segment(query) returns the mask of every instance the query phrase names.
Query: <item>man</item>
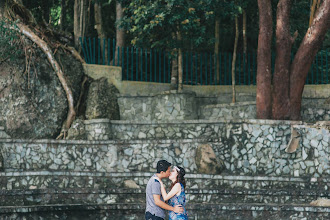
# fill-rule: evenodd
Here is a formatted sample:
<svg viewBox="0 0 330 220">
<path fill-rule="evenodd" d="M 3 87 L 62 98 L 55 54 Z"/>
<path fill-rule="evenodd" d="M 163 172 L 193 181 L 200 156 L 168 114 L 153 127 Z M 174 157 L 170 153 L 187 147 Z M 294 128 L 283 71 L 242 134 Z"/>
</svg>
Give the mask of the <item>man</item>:
<svg viewBox="0 0 330 220">
<path fill-rule="evenodd" d="M 159 179 L 168 178 L 170 174 L 171 168 L 171 163 L 165 160 L 160 160 L 157 164 L 157 173 L 152 176 L 148 182 L 146 190 L 146 208 L 145 219 L 148 220 L 164 220 L 165 216 L 165 214 L 164 209 L 172 211 L 176 213 L 181 213 L 183 212 L 183 208 L 181 206 L 177 206 L 173 207 L 165 203 L 161 195 L 161 189 L 160 182 L 154 177 L 158 177 Z"/>
</svg>

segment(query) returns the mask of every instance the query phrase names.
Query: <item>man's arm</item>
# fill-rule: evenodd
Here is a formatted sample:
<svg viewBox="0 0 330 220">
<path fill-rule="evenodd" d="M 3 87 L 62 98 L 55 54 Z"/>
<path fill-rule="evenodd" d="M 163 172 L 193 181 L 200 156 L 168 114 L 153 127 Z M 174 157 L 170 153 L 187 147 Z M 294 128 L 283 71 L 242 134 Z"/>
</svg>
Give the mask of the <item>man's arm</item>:
<svg viewBox="0 0 330 220">
<path fill-rule="evenodd" d="M 176 213 L 183 213 L 183 209 L 181 205 L 180 207 L 179 205 L 173 207 L 167 204 L 160 199 L 160 195 L 154 194 L 153 193 L 153 197 L 156 205 L 163 209 L 175 212 Z"/>
</svg>

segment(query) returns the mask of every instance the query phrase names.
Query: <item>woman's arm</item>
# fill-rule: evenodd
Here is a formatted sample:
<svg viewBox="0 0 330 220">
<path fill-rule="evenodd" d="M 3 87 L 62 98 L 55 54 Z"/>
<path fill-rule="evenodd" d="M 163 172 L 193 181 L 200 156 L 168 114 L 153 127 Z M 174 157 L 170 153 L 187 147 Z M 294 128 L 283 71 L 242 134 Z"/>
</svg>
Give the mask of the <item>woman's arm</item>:
<svg viewBox="0 0 330 220">
<path fill-rule="evenodd" d="M 168 200 L 181 191 L 181 188 L 180 183 L 176 183 L 168 194 L 167 194 L 163 183 L 161 182 L 160 181 L 161 186 L 161 190 L 162 196 L 165 202 L 166 201 Z"/>
</svg>

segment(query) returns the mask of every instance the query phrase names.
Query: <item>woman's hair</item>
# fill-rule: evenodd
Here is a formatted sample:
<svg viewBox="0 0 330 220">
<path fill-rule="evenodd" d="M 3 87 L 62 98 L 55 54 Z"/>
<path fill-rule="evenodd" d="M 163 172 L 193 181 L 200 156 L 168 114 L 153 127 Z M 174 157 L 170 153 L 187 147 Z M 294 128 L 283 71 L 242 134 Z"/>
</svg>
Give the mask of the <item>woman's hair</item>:
<svg viewBox="0 0 330 220">
<path fill-rule="evenodd" d="M 184 179 L 185 171 L 182 167 L 176 166 L 174 166 L 174 169 L 176 169 L 178 173 L 176 181 L 172 183 L 171 188 L 170 186 L 171 190 L 176 183 L 180 183 L 183 184 L 184 188 L 186 187 L 185 178 Z"/>
</svg>

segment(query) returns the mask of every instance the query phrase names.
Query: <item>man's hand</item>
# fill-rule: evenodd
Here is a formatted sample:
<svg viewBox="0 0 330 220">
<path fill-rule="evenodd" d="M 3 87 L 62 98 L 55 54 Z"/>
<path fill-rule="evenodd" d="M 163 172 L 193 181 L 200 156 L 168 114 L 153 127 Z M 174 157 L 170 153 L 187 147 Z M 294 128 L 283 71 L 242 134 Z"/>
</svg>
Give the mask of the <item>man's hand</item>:
<svg viewBox="0 0 330 220">
<path fill-rule="evenodd" d="M 174 207 L 173 212 L 178 213 L 183 213 L 184 210 L 182 206 L 181 205 L 177 205 L 173 207 L 173 209 Z"/>
</svg>

